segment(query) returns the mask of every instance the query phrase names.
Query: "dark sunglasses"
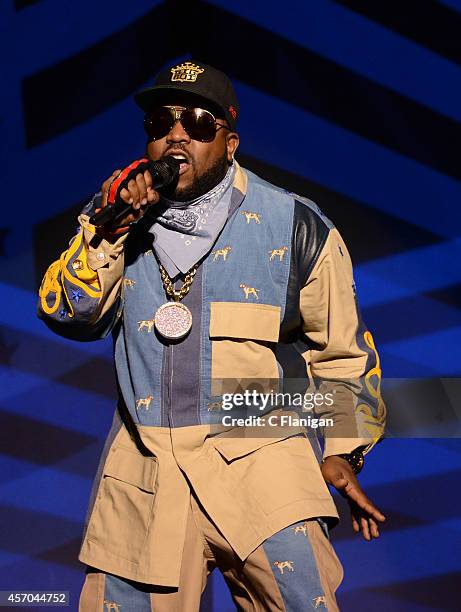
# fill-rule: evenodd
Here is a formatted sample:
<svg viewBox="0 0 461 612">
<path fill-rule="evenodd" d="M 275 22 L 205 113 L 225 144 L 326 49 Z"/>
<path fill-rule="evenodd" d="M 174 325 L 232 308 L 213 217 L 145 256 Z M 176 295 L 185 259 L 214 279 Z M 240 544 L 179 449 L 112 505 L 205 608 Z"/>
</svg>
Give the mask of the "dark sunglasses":
<svg viewBox="0 0 461 612">
<path fill-rule="evenodd" d="M 227 126 L 217 123 L 216 119 L 212 113 L 204 109 L 198 108 L 174 107 L 158 107 L 149 112 L 144 119 L 144 128 L 150 140 L 157 140 L 163 138 L 170 132 L 177 120 L 179 120 L 183 128 L 190 138 L 202 142 L 210 142 L 214 140 L 216 132 L 221 128 L 230 129 Z"/>
</svg>

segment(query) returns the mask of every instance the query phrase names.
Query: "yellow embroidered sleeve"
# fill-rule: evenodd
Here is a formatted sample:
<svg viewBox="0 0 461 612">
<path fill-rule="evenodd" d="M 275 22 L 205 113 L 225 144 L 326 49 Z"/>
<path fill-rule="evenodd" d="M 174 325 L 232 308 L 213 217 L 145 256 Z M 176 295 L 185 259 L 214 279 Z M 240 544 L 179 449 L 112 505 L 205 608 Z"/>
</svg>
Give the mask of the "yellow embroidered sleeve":
<svg viewBox="0 0 461 612">
<path fill-rule="evenodd" d="M 119 295 L 124 264 L 123 245 L 127 235 L 120 237 L 114 245 L 95 236 L 95 227 L 89 224 L 87 215 L 80 215 L 79 220 L 81 229 L 71 241 L 68 249 L 62 253 L 59 259 L 51 264 L 46 272 L 39 291 L 39 315 L 43 318 L 50 317 L 60 324 L 69 322 L 94 323 L 104 315 L 113 306 Z"/>
</svg>

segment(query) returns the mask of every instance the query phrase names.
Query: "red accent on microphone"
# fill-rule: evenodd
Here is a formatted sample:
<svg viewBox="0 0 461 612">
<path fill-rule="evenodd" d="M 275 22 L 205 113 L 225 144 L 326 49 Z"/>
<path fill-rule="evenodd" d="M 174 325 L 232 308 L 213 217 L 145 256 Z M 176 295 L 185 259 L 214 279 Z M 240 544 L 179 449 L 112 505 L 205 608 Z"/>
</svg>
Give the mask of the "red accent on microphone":
<svg viewBox="0 0 461 612">
<path fill-rule="evenodd" d="M 124 169 L 120 174 L 111 184 L 109 189 L 107 201 L 108 205 L 113 205 L 115 202 L 115 198 L 119 187 L 122 181 L 127 177 L 130 172 L 138 167 L 141 163 L 145 163 L 150 160 L 143 158 L 135 161 Z"/>
</svg>

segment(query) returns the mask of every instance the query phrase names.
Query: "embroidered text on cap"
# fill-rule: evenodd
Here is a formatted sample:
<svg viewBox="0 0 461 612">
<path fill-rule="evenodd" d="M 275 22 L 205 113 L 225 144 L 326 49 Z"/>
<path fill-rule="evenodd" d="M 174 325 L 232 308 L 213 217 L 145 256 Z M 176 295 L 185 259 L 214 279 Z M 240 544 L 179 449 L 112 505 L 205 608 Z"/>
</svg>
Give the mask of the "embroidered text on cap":
<svg viewBox="0 0 461 612">
<path fill-rule="evenodd" d="M 171 69 L 172 74 L 171 81 L 188 82 L 195 82 L 200 74 L 204 72 L 204 69 L 199 67 L 199 66 L 190 62 L 186 62 Z"/>
</svg>

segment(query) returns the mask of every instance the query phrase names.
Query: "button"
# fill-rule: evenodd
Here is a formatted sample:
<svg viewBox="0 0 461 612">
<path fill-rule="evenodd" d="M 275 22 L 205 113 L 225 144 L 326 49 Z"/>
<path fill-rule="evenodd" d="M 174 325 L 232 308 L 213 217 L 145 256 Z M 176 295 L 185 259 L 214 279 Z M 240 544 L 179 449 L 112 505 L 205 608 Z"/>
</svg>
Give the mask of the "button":
<svg viewBox="0 0 461 612">
<path fill-rule="evenodd" d="M 104 252 L 100 252 L 96 254 L 98 255 L 96 256 L 98 260 L 103 261 L 105 258 L 105 256 Z"/>
<path fill-rule="evenodd" d="M 82 270 L 83 268 L 83 263 L 81 260 L 77 259 L 72 263 L 72 267 L 74 271 Z"/>
</svg>

